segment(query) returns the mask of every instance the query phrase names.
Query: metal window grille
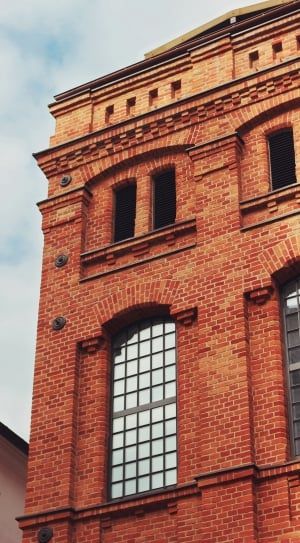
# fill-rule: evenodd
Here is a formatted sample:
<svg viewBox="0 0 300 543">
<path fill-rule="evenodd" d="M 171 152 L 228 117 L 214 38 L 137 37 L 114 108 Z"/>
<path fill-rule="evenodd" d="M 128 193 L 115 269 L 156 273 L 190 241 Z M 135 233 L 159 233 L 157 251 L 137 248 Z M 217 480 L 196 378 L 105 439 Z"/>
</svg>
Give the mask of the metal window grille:
<svg viewBox="0 0 300 543">
<path fill-rule="evenodd" d="M 294 148 L 293 133 L 291 129 L 287 129 L 276 133 L 269 136 L 268 140 L 269 144 L 270 167 L 271 173 L 271 180 L 272 190 L 279 189 L 295 183 L 297 183 L 295 167 L 295 153 Z"/>
<path fill-rule="evenodd" d="M 154 230 L 174 223 L 176 218 L 176 194 L 175 171 L 176 170 L 172 169 L 160 173 L 154 177 L 153 181 L 154 183 Z"/>
<path fill-rule="evenodd" d="M 136 184 L 132 183 L 121 188 L 115 192 L 115 210 L 114 233 L 114 241 L 117 242 L 134 236 L 136 209 Z"/>
<path fill-rule="evenodd" d="M 154 318 L 137 323 L 124 330 L 114 338 L 112 347 L 113 365 L 112 394 L 112 426 L 111 439 L 110 498 L 115 499 L 176 484 L 177 476 L 176 398 L 176 335 L 174 322 L 170 319 Z"/>
<path fill-rule="evenodd" d="M 288 283 L 283 289 L 282 294 L 282 300 L 285 329 L 285 341 L 289 390 L 290 404 L 290 427 L 292 450 L 293 455 L 300 456 L 300 278 Z"/>
</svg>

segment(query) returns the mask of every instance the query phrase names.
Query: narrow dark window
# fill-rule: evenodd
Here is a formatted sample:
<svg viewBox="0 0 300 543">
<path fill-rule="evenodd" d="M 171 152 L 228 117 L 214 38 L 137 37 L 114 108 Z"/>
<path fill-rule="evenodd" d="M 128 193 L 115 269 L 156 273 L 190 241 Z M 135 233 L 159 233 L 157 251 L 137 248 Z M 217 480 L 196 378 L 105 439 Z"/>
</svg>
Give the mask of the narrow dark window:
<svg viewBox="0 0 300 543">
<path fill-rule="evenodd" d="M 283 314 L 285 326 L 285 336 L 286 352 L 290 409 L 291 446 L 293 455 L 300 456 L 300 278 L 299 278 L 285 285 L 282 292 L 282 296 Z"/>
<path fill-rule="evenodd" d="M 277 42 L 272 45 L 273 57 L 275 59 L 277 59 L 282 52 L 283 48 L 282 46 L 282 42 Z"/>
<path fill-rule="evenodd" d="M 268 140 L 269 144 L 270 167 L 271 173 L 271 188 L 274 190 L 282 188 L 297 182 L 295 167 L 295 157 L 293 137 L 293 133 L 291 129 L 286 129 L 269 136 Z"/>
<path fill-rule="evenodd" d="M 106 123 L 110 123 L 112 120 L 112 119 L 114 112 L 114 105 L 110 105 L 106 107 L 105 114 L 105 121 Z"/>
<path fill-rule="evenodd" d="M 154 216 L 153 224 L 154 230 L 174 223 L 176 218 L 176 192 L 175 171 L 174 169 L 170 169 L 154 176 L 153 181 L 154 204 L 153 208 Z"/>
<path fill-rule="evenodd" d="M 115 207 L 114 230 L 114 241 L 117 242 L 134 236 L 136 208 L 136 184 L 132 183 L 119 189 L 115 193 Z"/>
<path fill-rule="evenodd" d="M 249 55 L 249 64 L 250 68 L 257 68 L 258 66 L 259 57 L 259 53 L 257 50 L 252 52 Z"/>
<path fill-rule="evenodd" d="M 178 80 L 171 83 L 171 97 L 174 99 L 179 99 L 181 96 L 181 80 Z"/>
<path fill-rule="evenodd" d="M 111 439 L 110 498 L 115 499 L 134 494 L 174 485 L 177 481 L 176 410 L 176 340 L 175 323 L 169 318 L 152 318 L 135 324 L 121 331 L 113 340 L 112 425 Z"/>
</svg>

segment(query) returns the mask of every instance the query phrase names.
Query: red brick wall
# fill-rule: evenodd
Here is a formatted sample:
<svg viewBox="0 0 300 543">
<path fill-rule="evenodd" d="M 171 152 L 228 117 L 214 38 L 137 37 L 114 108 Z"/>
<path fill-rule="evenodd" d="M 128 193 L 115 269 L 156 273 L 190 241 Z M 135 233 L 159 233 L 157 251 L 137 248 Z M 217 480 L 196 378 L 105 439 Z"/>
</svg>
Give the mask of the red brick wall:
<svg viewBox="0 0 300 543">
<path fill-rule="evenodd" d="M 65 143 L 39 154 L 38 161 L 49 180 L 49 199 L 40 204 L 45 240 L 34 388 L 26 515 L 21 521 L 25 543 L 36 542 L 39 527 L 52 526 L 55 543 L 187 543 L 288 543 L 300 541 L 299 511 L 300 503 L 299 463 L 290 454 L 280 301 L 280 285 L 300 273 L 299 192 L 297 185 L 271 194 L 266 135 L 279 127 L 293 126 L 297 161 L 300 155 L 299 124 L 299 78 L 295 58 L 295 14 L 281 20 L 283 61 L 271 63 L 272 21 L 264 30 L 249 31 L 263 53 L 264 70 L 249 70 L 248 46 L 241 37 L 220 38 L 225 72 L 221 72 L 216 46 L 204 45 L 193 51 L 193 70 L 175 60 L 163 69 L 156 67 L 146 75 L 136 75 L 98 91 L 99 111 L 94 103 L 94 129 L 85 97 L 70 98 L 51 107 L 57 118 L 57 131 L 52 143 Z M 120 328 L 142 317 L 170 314 L 176 322 L 178 345 L 178 486 L 118 501 L 109 502 L 107 493 L 109 445 L 110 353 L 111 336 Z M 157 232 L 152 232 L 152 174 L 168 166 L 176 167 L 177 223 Z M 112 244 L 113 189 L 131 178 L 137 183 L 137 209 L 135 238 Z M 102 92 L 115 97 L 112 124 L 90 136 L 89 131 L 100 128 L 106 105 Z M 131 92 L 133 82 L 139 90 L 134 116 L 126 119 L 120 112 Z M 156 87 L 160 81 L 158 96 L 168 108 L 157 110 L 148 104 L 148 89 Z M 170 82 L 182 78 L 181 95 L 173 101 L 168 98 Z M 211 90 L 206 93 L 200 67 L 204 57 Z M 64 328 L 55 332 L 50 324 L 58 315 L 67 318 Z M 62 253 L 69 255 L 67 265 L 57 268 L 54 259 Z M 60 187 L 62 175 L 72 175 L 70 186 Z M 82 140 L 67 141 L 81 134 Z"/>
</svg>

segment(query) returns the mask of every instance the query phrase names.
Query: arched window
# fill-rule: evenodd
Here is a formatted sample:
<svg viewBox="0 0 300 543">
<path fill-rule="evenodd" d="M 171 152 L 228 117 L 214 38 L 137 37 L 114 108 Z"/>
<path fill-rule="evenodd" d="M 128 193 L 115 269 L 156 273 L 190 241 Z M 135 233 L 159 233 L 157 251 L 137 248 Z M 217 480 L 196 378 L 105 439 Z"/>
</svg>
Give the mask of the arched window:
<svg viewBox="0 0 300 543">
<path fill-rule="evenodd" d="M 300 455 L 300 277 L 285 285 L 282 291 L 283 298 L 282 300 L 284 317 L 285 331 L 286 358 L 287 360 L 290 403 L 290 423 L 291 431 L 292 455 Z"/>
<path fill-rule="evenodd" d="M 175 324 L 170 318 L 152 318 L 135 324 L 121 331 L 113 340 L 112 420 L 110 482 L 110 498 L 115 499 L 176 484 L 177 478 L 176 469 L 177 465 L 176 428 L 176 339 Z"/>
</svg>

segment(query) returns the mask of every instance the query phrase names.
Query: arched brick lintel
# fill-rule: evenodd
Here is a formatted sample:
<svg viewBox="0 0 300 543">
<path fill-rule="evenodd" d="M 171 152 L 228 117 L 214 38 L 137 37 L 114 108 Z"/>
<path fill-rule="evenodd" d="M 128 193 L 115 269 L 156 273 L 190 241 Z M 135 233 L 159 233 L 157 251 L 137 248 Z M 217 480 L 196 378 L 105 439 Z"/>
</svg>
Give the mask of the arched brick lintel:
<svg viewBox="0 0 300 543">
<path fill-rule="evenodd" d="M 150 161 L 154 158 L 157 159 L 171 155 L 185 153 L 186 149 L 190 147 L 192 143 L 175 142 L 177 143 L 167 145 L 160 147 L 154 147 L 149 149 L 149 142 L 147 145 L 143 145 L 139 153 L 135 155 L 130 153 L 130 150 L 107 157 L 107 159 L 103 159 L 89 163 L 88 167 L 82 166 L 82 177 L 85 185 L 89 187 L 95 183 L 101 181 L 102 178 L 111 175 L 118 170 L 130 168 L 130 166 L 135 166 L 139 163 Z"/>
<path fill-rule="evenodd" d="M 113 331 L 134 320 L 152 315 L 167 315 L 175 316 L 181 311 L 188 309 L 182 301 L 183 288 L 180 282 L 175 280 L 163 280 L 144 283 L 131 287 L 124 286 L 124 289 L 111 294 L 100 300 L 94 306 L 94 315 L 97 322 L 97 326 L 105 330 Z"/>
<path fill-rule="evenodd" d="M 294 236 L 280 242 L 273 246 L 261 252 L 259 256 L 259 259 L 262 265 L 269 277 L 273 278 L 281 284 L 300 274 L 300 236 Z"/>
<path fill-rule="evenodd" d="M 300 106 L 300 98 L 295 93 L 295 97 L 287 99 L 285 103 L 282 99 L 282 95 L 278 100 L 278 104 L 275 105 L 269 108 L 266 108 L 266 104 L 264 101 L 255 103 L 255 107 L 253 108 L 249 107 L 244 109 L 241 113 L 244 117 L 244 121 L 239 127 L 235 127 L 235 129 L 240 136 L 242 137 L 248 132 L 260 124 L 264 123 L 266 121 L 270 121 L 272 118 L 287 112 L 295 108 Z M 253 116 L 253 112 L 255 113 Z"/>
</svg>

